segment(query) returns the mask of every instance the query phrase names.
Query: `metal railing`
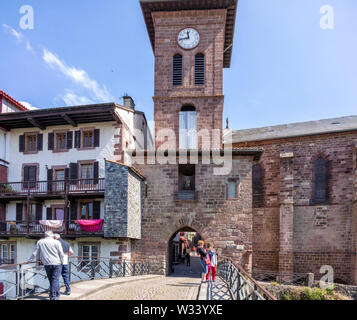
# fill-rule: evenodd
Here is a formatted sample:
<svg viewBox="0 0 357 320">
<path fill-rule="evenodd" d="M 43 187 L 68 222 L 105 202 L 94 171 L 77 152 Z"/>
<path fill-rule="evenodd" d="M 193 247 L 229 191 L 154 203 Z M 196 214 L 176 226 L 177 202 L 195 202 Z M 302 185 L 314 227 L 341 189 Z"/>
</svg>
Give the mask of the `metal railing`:
<svg viewBox="0 0 357 320">
<path fill-rule="evenodd" d="M 232 293 L 234 300 L 277 300 L 277 298 L 275 297 L 255 280 L 242 268 L 229 259 L 224 259 L 218 263 L 217 270 L 218 268 L 218 275 L 225 281 Z"/>
<path fill-rule="evenodd" d="M 0 221 L 0 235 L 7 235 L 11 236 L 20 235 L 43 235 L 43 233 L 47 231 L 51 231 L 67 235 L 97 235 L 103 233 L 103 222 L 97 225 L 92 227 L 82 228 L 76 220 L 69 221 L 63 221 L 63 225 L 56 228 L 46 225 L 42 224 L 38 221 Z"/>
<path fill-rule="evenodd" d="M 117 260 L 109 258 L 104 258 L 100 257 L 91 259 L 87 257 L 69 257 L 69 267 L 70 283 L 93 280 L 135 276 L 151 274 L 151 264 L 147 262 Z M 49 292 L 49 282 L 44 267 L 39 265 L 39 262 L 32 262 L 13 265 L 0 266 L 0 283 L 3 287 L 3 292 L 0 292 L 0 300 L 19 300 Z M 63 286 L 62 276 L 60 280 L 60 285 Z"/>
<path fill-rule="evenodd" d="M 69 194 L 84 193 L 105 192 L 105 178 L 99 178 L 97 179 L 84 179 L 49 181 L 36 181 L 16 182 L 12 182 L 0 183 L 0 195 L 4 197 L 24 196 L 33 195 L 40 195 Z"/>
<path fill-rule="evenodd" d="M 253 276 L 255 280 L 262 282 L 269 282 L 267 283 L 275 282 L 279 284 L 287 285 L 304 286 L 308 286 L 309 284 L 308 273 L 285 273 L 277 271 L 253 270 L 252 275 Z"/>
</svg>

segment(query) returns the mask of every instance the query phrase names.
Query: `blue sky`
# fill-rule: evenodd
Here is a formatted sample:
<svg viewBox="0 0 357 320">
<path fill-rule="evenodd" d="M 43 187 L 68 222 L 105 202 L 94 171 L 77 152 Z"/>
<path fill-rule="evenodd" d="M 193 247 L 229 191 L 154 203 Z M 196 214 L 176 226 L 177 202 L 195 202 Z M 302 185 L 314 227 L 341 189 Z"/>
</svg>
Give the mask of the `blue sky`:
<svg viewBox="0 0 357 320">
<path fill-rule="evenodd" d="M 224 88 L 225 100 L 224 119 L 229 116 L 231 129 L 240 129 L 342 116 L 356 114 L 357 88 L 357 0 L 239 0 L 238 12 L 231 68 L 224 71 Z M 139 110 L 146 112 L 148 120 L 153 120 L 153 101 L 154 59 L 138 0 L 104 0 L 100 1 L 70 0 L 2 0 L 0 6 L 0 88 L 19 101 L 25 101 L 38 108 L 56 107 L 83 103 L 115 101 L 121 103 L 120 97 L 126 92 L 133 97 Z M 19 23 L 22 16 L 19 12 L 21 5 L 31 5 L 34 10 L 34 30 L 21 30 Z M 334 11 L 334 30 L 324 30 L 320 28 L 320 9 L 322 5 L 331 5 Z"/>
</svg>

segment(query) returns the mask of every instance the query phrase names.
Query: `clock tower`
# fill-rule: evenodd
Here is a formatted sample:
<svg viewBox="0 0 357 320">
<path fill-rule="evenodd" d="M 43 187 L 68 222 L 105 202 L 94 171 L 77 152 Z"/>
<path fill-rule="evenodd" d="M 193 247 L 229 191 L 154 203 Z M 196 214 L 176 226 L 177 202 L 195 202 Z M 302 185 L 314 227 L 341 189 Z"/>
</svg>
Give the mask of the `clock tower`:
<svg viewBox="0 0 357 320">
<path fill-rule="evenodd" d="M 167 139 L 163 138 L 167 130 L 174 134 L 175 138 L 169 148 L 176 149 L 203 149 L 211 148 L 213 140 L 213 131 L 218 138 L 213 148 L 221 148 L 222 119 L 224 99 L 223 92 L 223 68 L 228 68 L 230 64 L 232 49 L 237 0 L 140 0 L 141 5 L 155 57 L 155 84 L 154 105 L 155 135 L 155 147 L 158 148 Z"/>
</svg>

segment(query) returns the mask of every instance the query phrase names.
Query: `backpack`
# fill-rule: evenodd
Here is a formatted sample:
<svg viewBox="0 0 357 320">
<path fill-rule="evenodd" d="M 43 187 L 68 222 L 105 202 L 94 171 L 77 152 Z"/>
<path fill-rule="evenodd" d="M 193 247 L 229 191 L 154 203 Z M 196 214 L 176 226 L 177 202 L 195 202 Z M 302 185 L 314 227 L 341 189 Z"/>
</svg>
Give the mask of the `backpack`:
<svg viewBox="0 0 357 320">
<path fill-rule="evenodd" d="M 211 263 L 210 255 L 208 252 L 206 256 L 204 259 L 204 260 L 206 264 L 206 265 L 210 265 Z"/>
</svg>

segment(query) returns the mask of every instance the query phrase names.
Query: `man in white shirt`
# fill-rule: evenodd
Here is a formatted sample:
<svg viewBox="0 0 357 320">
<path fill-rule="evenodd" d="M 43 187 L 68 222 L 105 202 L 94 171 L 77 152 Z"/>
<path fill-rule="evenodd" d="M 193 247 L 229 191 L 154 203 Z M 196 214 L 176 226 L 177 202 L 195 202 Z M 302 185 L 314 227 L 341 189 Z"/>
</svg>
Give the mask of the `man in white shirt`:
<svg viewBox="0 0 357 320">
<path fill-rule="evenodd" d="M 69 277 L 69 271 L 68 258 L 73 254 L 73 250 L 68 242 L 64 241 L 60 236 L 59 234 L 54 234 L 54 239 L 58 240 L 60 243 L 62 247 L 64 254 L 65 258 L 62 265 L 62 276 L 64 283 L 66 287 L 66 291 L 62 294 L 69 295 L 71 294 L 71 292 Z"/>
<path fill-rule="evenodd" d="M 65 258 L 63 250 L 61 245 L 58 241 L 53 238 L 54 234 L 50 231 L 46 231 L 45 234 L 45 238 L 38 241 L 36 245 L 35 249 L 33 253 L 29 259 L 29 263 L 30 262 L 36 259 L 39 254 L 40 259 L 45 268 L 46 273 L 50 284 L 50 300 L 59 300 L 60 294 L 59 290 L 60 290 L 59 280 L 62 269 L 62 265 Z"/>
</svg>

